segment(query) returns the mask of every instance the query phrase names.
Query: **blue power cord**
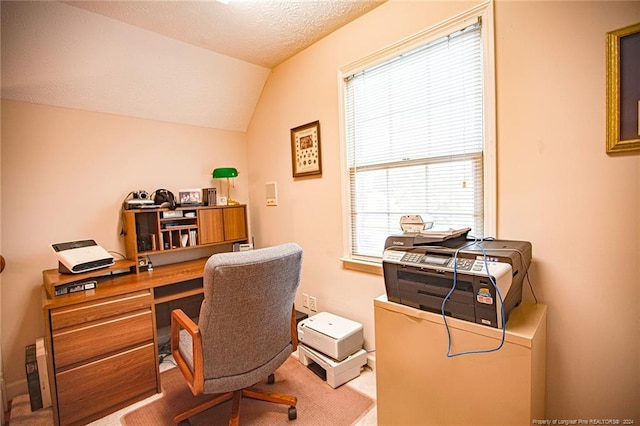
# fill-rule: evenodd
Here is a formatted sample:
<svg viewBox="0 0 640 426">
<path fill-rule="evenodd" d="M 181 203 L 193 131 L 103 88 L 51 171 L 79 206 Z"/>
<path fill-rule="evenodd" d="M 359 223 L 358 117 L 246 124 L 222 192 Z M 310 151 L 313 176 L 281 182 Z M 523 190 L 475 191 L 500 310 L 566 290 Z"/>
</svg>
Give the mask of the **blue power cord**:
<svg viewBox="0 0 640 426">
<path fill-rule="evenodd" d="M 458 253 L 465 248 L 478 243 L 478 239 L 457 249 L 454 254 L 453 286 L 443 300 L 441 307 L 442 315 L 448 339 L 448 344 L 446 356 L 450 358 L 463 355 L 486 353 L 494 352 L 502 348 L 504 344 L 506 335 L 506 323 L 503 299 L 501 294 L 493 277 L 490 275 L 488 265 L 486 252 L 484 248 L 481 244 L 479 246 L 482 251 L 485 270 L 489 279 L 495 290 L 501 305 L 502 321 L 502 335 L 500 344 L 494 348 L 483 350 L 473 350 L 454 353 L 451 353 L 451 346 L 452 340 L 450 331 L 445 312 L 445 305 L 447 301 L 453 293 L 456 287 L 457 281 L 457 263 Z"/>
</svg>

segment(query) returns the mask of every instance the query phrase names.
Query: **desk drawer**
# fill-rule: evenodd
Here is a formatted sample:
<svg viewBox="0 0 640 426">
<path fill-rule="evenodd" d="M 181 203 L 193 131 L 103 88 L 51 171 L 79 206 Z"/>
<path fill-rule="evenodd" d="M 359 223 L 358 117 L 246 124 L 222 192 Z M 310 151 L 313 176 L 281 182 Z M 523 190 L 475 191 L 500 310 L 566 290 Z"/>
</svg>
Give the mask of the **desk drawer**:
<svg viewBox="0 0 640 426">
<path fill-rule="evenodd" d="M 61 425 L 65 425 L 82 422 L 82 424 L 100 417 L 105 413 L 114 411 L 135 401 L 140 400 L 157 392 L 157 385 L 155 353 L 152 342 L 137 348 L 56 374 L 58 407 L 58 412 Z"/>
<path fill-rule="evenodd" d="M 53 348 L 55 355 L 55 367 L 57 371 L 67 366 L 97 357 L 110 354 L 127 349 L 141 343 L 153 341 L 153 323 L 152 312 L 150 308 L 146 310 L 120 316 L 103 321 L 84 324 L 80 326 L 53 332 Z"/>
<path fill-rule="evenodd" d="M 149 290 L 144 290 L 137 292 L 93 301 L 51 310 L 50 316 L 52 331 L 92 321 L 95 321 L 150 307 L 152 302 L 151 294 Z"/>
</svg>

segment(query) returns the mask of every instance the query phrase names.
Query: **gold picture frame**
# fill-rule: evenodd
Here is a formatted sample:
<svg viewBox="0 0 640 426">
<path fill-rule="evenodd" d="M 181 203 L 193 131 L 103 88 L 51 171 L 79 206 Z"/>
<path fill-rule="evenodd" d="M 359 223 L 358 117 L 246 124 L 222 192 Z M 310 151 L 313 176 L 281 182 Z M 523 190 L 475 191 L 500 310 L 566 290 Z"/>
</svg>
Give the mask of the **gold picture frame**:
<svg viewBox="0 0 640 426">
<path fill-rule="evenodd" d="M 300 126 L 291 129 L 291 149 L 293 178 L 302 177 L 322 174 L 321 153 L 320 125 L 318 120 L 310 123 Z"/>
<path fill-rule="evenodd" d="M 614 153 L 640 151 L 640 80 L 638 76 L 640 72 L 640 22 L 608 33 L 606 38 L 607 52 L 607 61 L 606 76 L 607 80 L 606 95 L 607 112 L 606 117 L 607 122 L 606 131 L 606 153 Z"/>
</svg>

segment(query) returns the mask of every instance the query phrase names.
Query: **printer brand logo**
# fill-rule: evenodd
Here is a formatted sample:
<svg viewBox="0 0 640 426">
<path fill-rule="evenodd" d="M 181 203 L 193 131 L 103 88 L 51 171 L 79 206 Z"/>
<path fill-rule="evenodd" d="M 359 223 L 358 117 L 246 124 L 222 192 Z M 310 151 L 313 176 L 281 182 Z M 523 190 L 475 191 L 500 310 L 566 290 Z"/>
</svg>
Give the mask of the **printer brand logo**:
<svg viewBox="0 0 640 426">
<path fill-rule="evenodd" d="M 392 245 L 397 246 L 403 246 L 405 245 L 403 241 L 401 241 L 393 240 Z"/>
</svg>

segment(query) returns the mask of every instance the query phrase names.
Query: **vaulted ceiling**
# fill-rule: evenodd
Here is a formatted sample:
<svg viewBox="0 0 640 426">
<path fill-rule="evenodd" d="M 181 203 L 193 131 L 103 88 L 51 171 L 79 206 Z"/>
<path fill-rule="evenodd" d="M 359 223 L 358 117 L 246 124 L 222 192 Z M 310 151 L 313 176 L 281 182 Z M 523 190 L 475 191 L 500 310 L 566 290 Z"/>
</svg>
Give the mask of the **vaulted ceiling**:
<svg viewBox="0 0 640 426">
<path fill-rule="evenodd" d="M 232 0 L 228 4 L 212 1 L 70 1 L 65 3 L 160 34 L 231 57 L 268 68 L 272 68 L 339 28 L 378 6 L 382 1 L 363 0 L 285 1 L 261 0 Z"/>
<path fill-rule="evenodd" d="M 1 1 L 2 24 L 2 98 L 123 115 L 245 132 L 270 70 L 334 31 L 382 4 L 379 0 L 306 0 L 302 1 L 232 0 L 227 4 L 216 1 Z"/>
</svg>

